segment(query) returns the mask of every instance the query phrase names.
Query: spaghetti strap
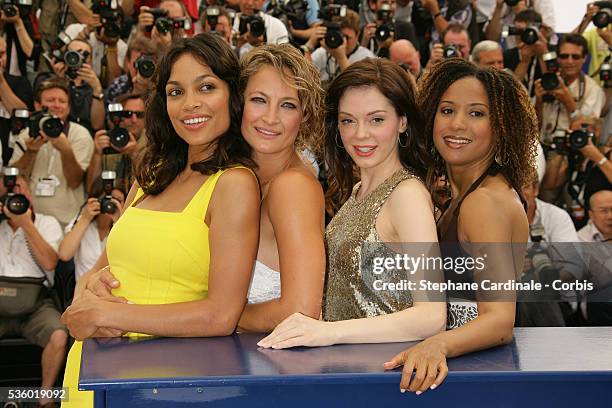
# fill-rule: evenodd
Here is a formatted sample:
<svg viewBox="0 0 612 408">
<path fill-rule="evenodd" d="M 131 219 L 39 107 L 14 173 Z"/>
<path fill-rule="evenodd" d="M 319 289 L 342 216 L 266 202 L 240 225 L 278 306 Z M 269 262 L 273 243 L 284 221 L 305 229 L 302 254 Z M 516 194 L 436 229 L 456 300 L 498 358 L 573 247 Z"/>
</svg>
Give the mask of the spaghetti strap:
<svg viewBox="0 0 612 408">
<path fill-rule="evenodd" d="M 472 184 L 468 189 L 465 194 L 461 197 L 453 213 L 454 217 L 458 217 L 460 208 L 463 202 L 467 196 L 477 189 L 487 176 L 496 174 L 499 170 L 497 165 L 494 161 L 489 168 L 476 180 Z"/>
</svg>

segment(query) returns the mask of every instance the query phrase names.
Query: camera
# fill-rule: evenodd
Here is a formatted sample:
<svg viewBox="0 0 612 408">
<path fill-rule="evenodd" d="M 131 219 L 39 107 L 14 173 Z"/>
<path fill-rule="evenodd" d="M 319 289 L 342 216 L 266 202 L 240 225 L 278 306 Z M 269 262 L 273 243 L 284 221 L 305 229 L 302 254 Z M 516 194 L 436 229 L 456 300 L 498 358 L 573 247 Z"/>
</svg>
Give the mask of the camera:
<svg viewBox="0 0 612 408">
<path fill-rule="evenodd" d="M 532 243 L 530 245 L 526 256 L 531 259 L 532 267 L 528 274 L 528 275 L 532 280 L 535 276 L 539 282 L 550 284 L 554 280 L 559 279 L 559 269 L 553 266 L 552 260 L 548 254 L 548 246 L 543 238 L 545 233 L 544 228 L 540 225 L 530 226 L 530 235 Z"/>
<path fill-rule="evenodd" d="M 308 3 L 304 0 L 272 0 L 266 9 L 266 13 L 281 20 L 285 26 L 289 26 L 289 20 L 295 29 L 308 29 L 308 24 L 306 20 L 306 15 L 308 8 Z"/>
<path fill-rule="evenodd" d="M 504 0 L 505 4 L 509 7 L 513 7 L 517 5 L 520 1 L 521 0 Z"/>
<path fill-rule="evenodd" d="M 387 3 L 383 3 L 377 12 L 377 20 L 382 21 L 382 23 L 377 27 L 375 32 L 375 36 L 378 42 L 383 42 L 387 40 L 395 30 L 393 22 L 393 11 L 391 10 L 391 6 Z"/>
<path fill-rule="evenodd" d="M 89 56 L 89 52 L 87 51 L 80 52 L 75 50 L 67 50 L 63 55 L 63 59 L 66 66 L 66 76 L 74 80 L 78 75 L 77 71 L 81 68 L 86 61 Z"/>
<path fill-rule="evenodd" d="M 153 57 L 149 55 L 141 55 L 134 63 L 134 65 L 140 75 L 144 78 L 148 78 L 152 77 L 154 73 L 156 68 L 155 61 Z"/>
<path fill-rule="evenodd" d="M 101 176 L 102 180 L 103 190 L 103 196 L 98 199 L 100 206 L 101 214 L 114 214 L 117 210 L 117 206 L 112 200 L 112 191 L 114 187 L 114 182 L 116 178 L 116 173 L 113 171 L 103 171 Z"/>
<path fill-rule="evenodd" d="M 163 18 L 164 19 L 168 20 L 167 15 L 167 11 L 162 9 L 156 8 L 148 10 L 148 13 L 152 14 L 154 18 L 154 22 L 153 25 L 147 26 L 146 29 L 147 32 L 151 32 L 153 27 L 157 25 L 158 20 Z M 159 28 L 158 26 L 158 30 L 159 32 Z"/>
<path fill-rule="evenodd" d="M 60 119 L 48 113 L 47 109 L 43 108 L 42 110 L 31 115 L 30 114 L 29 127 L 29 136 L 33 138 L 37 137 L 41 130 L 50 138 L 58 138 L 63 131 L 64 125 Z"/>
<path fill-rule="evenodd" d="M 26 109 L 14 109 L 11 116 L 10 121 L 10 132 L 14 135 L 19 134 L 23 130 L 28 127 L 29 123 L 29 111 Z"/>
<path fill-rule="evenodd" d="M 560 85 L 559 79 L 557 75 L 560 67 L 558 61 L 556 52 L 548 52 L 542 57 L 548 72 L 544 73 L 541 79 L 541 83 L 544 90 L 549 92 L 557 89 Z M 552 94 L 544 94 L 543 97 L 543 102 L 551 103 L 554 102 L 555 98 Z"/>
<path fill-rule="evenodd" d="M 218 23 L 218 19 L 221 14 L 220 10 L 218 6 L 208 6 L 210 7 L 206 7 L 206 19 L 209 26 L 211 30 L 211 32 L 215 32 L 215 28 Z"/>
<path fill-rule="evenodd" d="M 0 8 L 4 13 L 6 17 L 15 17 L 17 14 L 17 8 L 30 7 L 32 6 L 32 0 L 0 0 Z"/>
<path fill-rule="evenodd" d="M 580 129 L 574 131 L 569 134 L 563 130 L 557 130 L 553 136 L 552 141 L 553 142 L 552 147 L 560 154 L 567 155 L 572 150 L 578 150 L 586 146 L 589 140 L 593 140 L 594 136 L 593 132 L 589 131 L 589 125 L 583 123 Z"/>
<path fill-rule="evenodd" d="M 539 27 L 534 25 L 533 26 L 529 26 L 523 29 L 513 26 L 509 26 L 504 29 L 502 33 L 502 37 L 506 38 L 510 36 L 519 36 L 522 42 L 528 45 L 532 45 L 536 43 L 539 39 Z"/>
<path fill-rule="evenodd" d="M 3 183 L 7 191 L 7 192 L 4 196 L 0 197 L 0 203 L 12 213 L 16 215 L 20 215 L 26 213 L 29 208 L 30 204 L 29 200 L 22 194 L 15 194 L 14 189 L 16 185 L 17 176 L 19 175 L 18 169 L 14 167 L 5 167 L 3 174 Z M 0 213 L 0 221 L 7 219 L 7 218 L 1 210 Z"/>
<path fill-rule="evenodd" d="M 612 67 L 609 62 L 605 61 L 601 66 L 599 70 L 599 78 L 602 83 L 603 83 L 605 88 L 609 88 L 612 87 Z"/>
<path fill-rule="evenodd" d="M 599 11 L 593 16 L 592 21 L 594 25 L 598 28 L 602 29 L 607 27 L 611 23 L 612 17 L 612 1 L 596 1 L 592 4 L 598 7 Z"/>
<path fill-rule="evenodd" d="M 255 37 L 259 37 L 264 35 L 266 29 L 265 24 L 263 18 L 255 14 L 253 15 L 247 15 L 241 14 L 239 22 L 239 32 L 241 36 L 249 31 Z"/>
<path fill-rule="evenodd" d="M 338 18 L 342 18 L 346 16 L 347 5 L 329 4 L 326 7 L 319 10 L 319 18 L 323 19 L 323 26 L 327 28 L 327 30 L 324 39 L 328 48 L 335 49 L 341 46 L 344 40 L 341 30 L 341 23 L 337 21 Z"/>
<path fill-rule="evenodd" d="M 103 154 L 116 154 L 120 152 L 118 150 L 122 149 L 129 143 L 130 137 L 129 133 L 126 129 L 121 127 L 120 124 L 123 118 L 123 106 L 119 103 L 108 104 L 107 111 L 108 111 L 107 118 L 112 127 L 107 128 L 111 146 L 103 149 Z"/>
<path fill-rule="evenodd" d="M 461 54 L 458 47 L 456 45 L 452 44 L 448 44 L 443 47 L 443 57 L 448 59 L 449 58 L 454 58 L 461 57 Z"/>
<path fill-rule="evenodd" d="M 123 17 L 122 9 L 112 7 L 111 1 L 105 0 L 93 0 L 91 9 L 94 14 L 100 15 L 103 30 L 106 37 L 116 38 L 120 36 L 121 32 L 121 24 Z"/>
</svg>

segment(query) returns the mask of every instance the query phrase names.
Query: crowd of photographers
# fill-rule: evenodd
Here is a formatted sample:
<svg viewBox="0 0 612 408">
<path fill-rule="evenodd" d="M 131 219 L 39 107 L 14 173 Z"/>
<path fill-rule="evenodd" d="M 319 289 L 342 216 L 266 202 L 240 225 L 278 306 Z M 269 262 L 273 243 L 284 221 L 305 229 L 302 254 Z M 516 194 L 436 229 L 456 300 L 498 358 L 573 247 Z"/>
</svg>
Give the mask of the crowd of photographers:
<svg viewBox="0 0 612 408">
<path fill-rule="evenodd" d="M 159 55 L 177 38 L 212 31 L 231 44 L 239 57 L 261 44 L 292 42 L 318 69 L 325 84 L 352 63 L 367 57 L 387 58 L 402 66 L 417 84 L 422 73 L 444 58 L 461 57 L 480 65 L 511 71 L 525 86 L 532 97 L 541 123 L 540 178 L 524 188 L 534 242 L 604 242 L 612 239 L 612 165 L 610 161 L 612 122 L 610 111 L 612 24 L 612 1 L 591 2 L 571 33 L 556 33 L 552 0 L 337 0 L 321 3 L 317 0 L 0 0 L 0 168 L 4 169 L 0 231 L 0 277 L 32 276 L 52 282 L 57 262 L 74 259 L 77 277 L 95 262 L 132 181 L 132 166 L 146 140 L 144 125 L 145 102 Z M 569 309 L 549 314 L 536 324 L 559 324 L 612 323 L 609 312 L 588 314 L 579 302 L 569 302 Z M 44 336 L 30 336 L 32 341 L 44 347 L 61 343 L 62 335 L 53 335 L 59 315 L 46 312 L 43 320 L 49 328 Z M 556 268 L 560 277 L 592 279 L 588 272 L 565 266 Z M 528 268 L 547 268 L 557 261 L 554 256 L 536 256 Z M 602 289 L 612 288 L 612 272 L 601 272 L 597 278 Z M 0 323 L 0 337 L 11 333 Z"/>
</svg>

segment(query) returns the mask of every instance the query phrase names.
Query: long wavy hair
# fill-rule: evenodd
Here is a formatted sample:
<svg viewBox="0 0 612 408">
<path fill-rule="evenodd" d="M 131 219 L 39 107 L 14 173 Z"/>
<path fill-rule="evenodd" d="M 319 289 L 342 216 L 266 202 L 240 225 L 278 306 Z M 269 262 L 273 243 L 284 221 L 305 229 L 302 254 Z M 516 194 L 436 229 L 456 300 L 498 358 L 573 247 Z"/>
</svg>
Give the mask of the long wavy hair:
<svg viewBox="0 0 612 408">
<path fill-rule="evenodd" d="M 511 74 L 492 68 L 482 68 L 462 59 L 454 58 L 441 61 L 433 66 L 420 80 L 418 87 L 418 104 L 425 118 L 424 139 L 425 148 L 434 154 L 433 166 L 428 169 L 427 182 L 433 184 L 434 180 L 441 176 L 447 176 L 446 164 L 434 146 L 433 131 L 436 114 L 443 95 L 454 82 L 463 78 L 474 77 L 483 84 L 488 96 L 490 128 L 497 143 L 495 157 L 491 157 L 494 174 L 501 173 L 523 200 L 521 188 L 529 183 L 536 171 L 537 144 L 539 139 L 538 123 L 535 110 L 525 89 Z"/>
<path fill-rule="evenodd" d="M 191 164 L 191 169 L 204 174 L 212 174 L 220 170 L 239 164 L 249 167 L 255 167 L 250 157 L 251 151 L 250 147 L 242 137 L 240 131 L 242 108 L 242 98 L 238 88 L 240 71 L 239 62 L 231 48 L 218 36 L 207 32 L 193 37 L 181 39 L 175 42 L 159 62 L 153 77 L 154 88 L 147 101 L 145 121 L 147 144 L 136 172 L 136 179 L 146 194 L 155 195 L 161 193 L 187 166 L 188 145 L 177 133 L 168 117 L 165 87 L 168 81 L 174 64 L 179 57 L 187 53 L 193 55 L 196 59 L 210 67 L 213 73 L 228 85 L 229 91 L 228 107 L 230 115 L 230 126 L 217 140 L 215 152 L 209 157 L 199 162 Z"/>
<path fill-rule="evenodd" d="M 324 92 L 321 86 L 320 75 L 313 63 L 305 59 L 301 53 L 293 46 L 289 44 L 275 44 L 271 45 L 263 45 L 255 48 L 244 57 L 241 63 L 241 76 L 240 86 L 243 94 L 249 79 L 265 66 L 271 66 L 276 69 L 284 82 L 297 90 L 299 100 L 302 106 L 303 114 L 295 144 L 297 150 L 308 149 L 318 157 L 321 153 L 323 141 L 323 110 Z"/>
<path fill-rule="evenodd" d="M 338 128 L 338 112 L 340 99 L 348 88 L 373 86 L 377 88 L 390 102 L 398 116 L 406 116 L 408 124 L 408 129 L 405 133 L 405 142 L 403 134 L 399 137 L 403 146 L 398 145 L 400 161 L 405 168 L 409 168 L 416 175 L 425 180 L 427 169 L 432 166 L 431 155 L 424 142 L 422 125 L 423 119 L 416 102 L 416 92 L 408 75 L 400 66 L 385 59 L 378 59 L 368 58 L 352 64 L 331 82 L 326 97 L 325 133 L 326 133 L 324 150 L 326 163 L 329 171 L 328 179 L 329 187 L 326 194 L 326 207 L 329 214 L 334 214 L 349 197 L 356 182 L 358 172 L 349 154 L 341 145 Z"/>
</svg>

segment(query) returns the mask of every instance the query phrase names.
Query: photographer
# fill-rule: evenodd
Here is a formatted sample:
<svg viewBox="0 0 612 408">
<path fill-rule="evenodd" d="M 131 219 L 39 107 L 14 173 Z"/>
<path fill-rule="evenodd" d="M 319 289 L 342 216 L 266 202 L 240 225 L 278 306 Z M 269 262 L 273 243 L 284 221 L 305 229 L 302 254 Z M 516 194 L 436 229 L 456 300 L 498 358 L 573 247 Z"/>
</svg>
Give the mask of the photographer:
<svg viewBox="0 0 612 408">
<path fill-rule="evenodd" d="M 141 35 L 136 35 L 130 41 L 128 45 L 124 65 L 126 73 L 114 79 L 105 92 L 104 101 L 105 106 L 114 102 L 121 95 L 132 93 L 146 95 L 151 85 L 151 76 L 143 76 L 138 69 L 138 65 L 143 61 L 142 56 L 148 56 L 153 63 L 155 64 L 157 52 L 154 42 Z M 146 75 L 152 74 L 149 69 L 143 70 Z"/>
<path fill-rule="evenodd" d="M 600 190 L 592 194 L 589 201 L 589 221 L 587 225 L 578 231 L 578 236 L 582 242 L 606 242 L 612 240 L 612 190 L 611 189 Z"/>
<path fill-rule="evenodd" d="M 399 40 L 394 42 L 393 42 L 389 50 L 389 59 L 393 62 L 397 63 L 410 73 L 415 80 L 415 83 L 421 75 L 422 71 L 420 61 L 420 54 L 418 50 L 416 50 L 411 42 L 407 40 Z"/>
<path fill-rule="evenodd" d="M 186 37 L 188 32 L 192 33 L 191 19 L 188 14 L 185 4 L 177 0 L 164 0 L 159 3 L 158 9 L 153 9 L 149 7 L 145 6 L 140 7 L 140 13 L 138 17 L 137 29 L 138 33 L 153 40 L 157 48 L 162 51 L 166 50 L 174 39 Z M 180 28 L 172 27 L 167 27 L 161 32 L 156 23 L 159 18 L 167 19 L 180 26 Z M 154 15 L 154 12 L 166 13 L 162 16 Z"/>
<path fill-rule="evenodd" d="M 212 32 L 221 36 L 228 44 L 232 45 L 232 27 L 230 15 L 225 7 L 221 6 L 208 6 L 202 13 L 200 17 L 200 21 L 203 32 Z M 210 10 L 213 10 L 213 15 L 209 16 Z"/>
<path fill-rule="evenodd" d="M 289 42 L 289 35 L 287 29 L 283 23 L 278 19 L 261 11 L 263 6 L 264 0 L 239 0 L 240 12 L 235 15 L 233 30 L 239 34 L 237 45 L 240 59 L 252 49 L 261 44 L 277 44 Z M 261 25 L 264 26 L 260 34 Z M 252 29 L 257 26 L 257 30 Z"/>
<path fill-rule="evenodd" d="M 486 39 L 498 42 L 501 42 L 502 28 L 517 22 L 518 15 L 526 10 L 532 10 L 542 17 L 540 23 L 548 27 L 554 32 L 555 24 L 555 16 L 553 0 L 521 0 L 511 7 L 506 4 L 508 0 L 496 0 L 496 5 L 485 31 Z M 513 48 L 518 45 L 515 38 L 508 38 L 506 41 L 506 49 Z"/>
<path fill-rule="evenodd" d="M 535 82 L 536 106 L 540 120 L 542 124 L 541 129 L 543 140 L 550 143 L 552 135 L 557 129 L 568 130 L 570 122 L 579 116 L 580 112 L 597 117 L 600 117 L 605 101 L 605 93 L 594 80 L 583 74 L 581 70 L 587 56 L 587 46 L 586 41 L 582 36 L 575 34 L 567 34 L 561 38 L 557 52 L 559 69 L 557 75 L 556 88 L 545 90 L 544 86 L 551 88 L 554 84 L 549 86 L 540 79 Z"/>
<path fill-rule="evenodd" d="M 0 10 L 0 32 L 4 32 L 7 54 L 6 67 L 9 74 L 17 76 L 27 76 L 26 60 L 37 58 L 37 54 L 39 46 L 38 37 L 33 25 L 31 11 L 31 6 L 21 6 L 12 5 L 14 16 L 9 16 L 4 10 Z"/>
<path fill-rule="evenodd" d="M 106 194 L 102 187 L 101 179 L 97 179 L 96 187 L 91 191 L 90 195 L 80 212 L 68 225 L 65 230 L 65 236 L 59 247 L 58 254 L 61 261 L 68 261 L 74 257 L 75 269 L 75 277 L 77 281 L 85 273 L 93 267 L 105 248 L 107 238 L 114 223 L 116 223 L 121 213 L 126 194 L 122 189 L 115 187 L 111 188 L 110 194 Z M 113 203 L 109 208 L 108 201 Z M 104 202 L 105 208 L 101 208 Z"/>
<path fill-rule="evenodd" d="M 56 251 L 62 238 L 62 232 L 59 224 L 55 218 L 34 211 L 30 207 L 24 214 L 16 215 L 0 204 L 0 212 L 8 219 L 0 223 L 0 277 L 30 279 L 30 285 L 35 285 L 40 294 L 32 293 L 30 299 L 17 299 L 13 300 L 15 306 L 20 305 L 28 310 L 19 311 L 15 310 L 8 314 L 13 316 L 7 317 L 2 310 L 0 322 L 0 338 L 5 337 L 23 336 L 30 342 L 43 348 L 41 359 L 42 373 L 41 389 L 48 389 L 53 387 L 65 362 L 68 337 L 65 326 L 60 323 L 60 314 L 52 299 L 47 293 L 47 288 L 53 286 L 54 272 L 58 259 Z M 17 176 L 13 193 L 22 194 L 29 200 L 33 200 L 27 182 L 22 176 Z M 38 400 L 42 407 L 49 400 Z M 0 185 L 0 195 L 4 194 L 4 187 Z M 31 279 L 39 279 L 40 283 L 32 283 Z M 19 292 L 23 297 L 25 292 Z"/>
<path fill-rule="evenodd" d="M 318 26 L 313 35 L 302 49 L 303 49 L 307 58 L 309 53 L 312 61 L 318 70 L 322 81 L 328 81 L 334 79 L 340 72 L 345 70 L 350 64 L 365 58 L 371 57 L 375 57 L 371 51 L 359 45 L 358 39 L 359 21 L 359 15 L 355 12 L 351 10 L 346 10 L 346 15 L 338 19 L 340 24 L 343 41 L 338 47 L 332 48 L 325 42 L 325 37 L 327 33 L 327 28 L 323 26 Z M 311 50 L 315 49 L 318 43 L 322 46 L 310 54 Z"/>
<path fill-rule="evenodd" d="M 375 16 L 375 22 L 366 24 L 362 29 L 359 36 L 361 45 L 371 51 L 379 57 L 388 58 L 389 54 L 389 48 L 392 42 L 397 40 L 404 39 L 411 41 L 416 48 L 419 49 L 419 44 L 414 27 L 410 22 L 394 19 L 394 16 L 396 4 L 396 0 L 368 0 L 370 9 L 372 10 Z M 383 25 L 387 26 L 385 31 L 388 32 L 388 37 L 382 41 L 377 35 L 377 31 L 380 35 L 380 29 Z"/>
<path fill-rule="evenodd" d="M 119 37 L 119 33 L 111 32 L 112 36 L 107 33 L 99 14 L 93 14 L 93 18 L 92 23 L 86 25 L 76 23 L 71 25 L 66 28 L 65 33 L 72 38 L 84 40 L 90 44 L 92 51 L 92 66 L 97 76 L 101 78 L 104 85 L 108 85 L 115 78 L 121 75 L 127 48 L 127 44 Z M 120 27 L 123 18 L 116 20 L 114 30 Z"/>
<path fill-rule="evenodd" d="M 458 23 L 450 23 L 447 27 L 446 31 L 442 33 L 442 44 L 438 43 L 432 46 L 431 55 L 426 67 L 426 69 L 437 62 L 445 58 L 454 57 L 458 57 L 469 60 L 471 49 L 471 41 L 468 33 L 464 26 Z"/>
<path fill-rule="evenodd" d="M 502 70 L 504 69 L 504 65 L 503 52 L 500 44 L 494 41 L 484 40 L 475 45 L 472 51 L 472 61 L 479 66 L 486 67 L 491 67 Z"/>
<path fill-rule="evenodd" d="M 590 58 L 588 73 L 600 86 L 606 86 L 599 76 L 600 70 L 606 59 L 609 59 L 610 51 L 612 44 L 612 33 L 610 24 L 604 24 L 609 21 L 609 16 L 605 16 L 605 13 L 612 13 L 612 2 L 599 1 L 594 3 L 588 3 L 586 12 L 581 22 L 571 33 L 582 34 L 587 41 Z M 584 32 L 591 22 L 598 25 Z M 602 6 L 601 8 L 597 4 Z"/>
<path fill-rule="evenodd" d="M 86 127 L 90 133 L 103 126 L 104 114 L 103 98 L 104 98 L 103 88 L 99 79 L 92 67 L 92 49 L 89 43 L 83 40 L 74 39 L 67 45 L 65 57 L 69 51 L 78 61 L 72 61 L 73 66 L 67 66 L 66 57 L 61 61 L 56 61 L 53 65 L 53 69 L 57 76 L 66 79 L 70 81 L 70 87 L 71 109 L 69 119 Z"/>
<path fill-rule="evenodd" d="M 129 132 L 129 141 L 125 147 L 119 149 L 113 154 L 105 154 L 105 149 L 112 148 L 107 130 L 100 130 L 96 132 L 94 139 L 95 149 L 86 174 L 86 189 L 90 192 L 95 181 L 100 178 L 103 170 L 110 170 L 115 172 L 117 176 L 116 185 L 127 191 L 133 182 L 133 167 L 146 142 L 144 120 L 145 103 L 141 95 L 133 94 L 127 94 L 118 98 L 116 102 L 123 106 L 123 118 L 119 125 Z"/>
<path fill-rule="evenodd" d="M 38 112 L 45 106 L 50 114 L 60 119 L 64 125 L 63 131 L 56 138 L 51 138 L 42 131 L 34 137 L 29 137 L 29 129 L 24 129 L 18 136 L 18 148 L 15 149 L 10 163 L 19 169 L 21 174 L 30 180 L 30 189 L 35 192 L 32 203 L 39 211 L 55 217 L 64 226 L 72 219 L 80 207 L 84 194 L 83 178 L 90 161 L 94 147 L 92 139 L 87 129 L 76 123 L 67 121 L 70 110 L 70 97 L 68 84 L 63 79 L 55 78 L 43 81 L 36 91 L 34 107 Z"/>
<path fill-rule="evenodd" d="M 304 44 L 314 33 L 316 27 L 320 25 L 319 12 L 320 7 L 318 0 L 294 0 L 288 4 L 291 6 L 290 11 L 296 14 L 294 17 L 287 15 L 286 11 L 282 12 L 287 21 L 286 25 L 293 40 L 297 45 Z M 266 1 L 262 8 L 269 14 L 275 12 L 270 7 L 273 2 L 269 0 Z M 287 5 L 283 8 L 288 11 Z M 277 2 L 277 8 L 279 2 Z"/>
<path fill-rule="evenodd" d="M 11 125 L 11 119 L 12 112 L 16 109 L 30 109 L 33 105 L 33 99 L 32 90 L 29 82 L 25 77 L 19 76 L 14 76 L 6 73 L 6 56 L 7 58 L 6 43 L 4 38 L 0 37 L 0 153 L 0 170 L 2 167 L 2 163 L 8 163 L 12 153 L 12 148 L 9 148 L 9 136 Z"/>
</svg>

